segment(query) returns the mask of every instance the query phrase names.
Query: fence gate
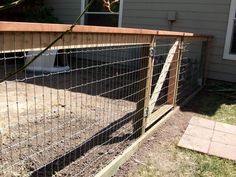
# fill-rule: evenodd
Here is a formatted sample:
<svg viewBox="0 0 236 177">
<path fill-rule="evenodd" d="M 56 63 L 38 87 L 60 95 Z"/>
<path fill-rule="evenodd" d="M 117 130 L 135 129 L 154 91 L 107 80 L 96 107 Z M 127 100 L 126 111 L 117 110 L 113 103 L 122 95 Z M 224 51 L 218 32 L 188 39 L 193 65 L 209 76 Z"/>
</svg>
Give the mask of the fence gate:
<svg viewBox="0 0 236 177">
<path fill-rule="evenodd" d="M 147 98 L 146 106 L 144 116 L 146 117 L 145 124 L 147 128 L 159 119 L 174 107 L 176 102 L 176 90 L 178 82 L 179 64 L 181 56 L 182 48 L 181 49 L 182 42 L 180 38 L 176 38 L 178 39 L 166 40 L 161 41 L 159 38 L 156 42 L 155 38 L 150 46 L 149 55 L 149 61 L 148 65 L 149 71 L 148 70 L 147 88 L 146 92 Z"/>
</svg>

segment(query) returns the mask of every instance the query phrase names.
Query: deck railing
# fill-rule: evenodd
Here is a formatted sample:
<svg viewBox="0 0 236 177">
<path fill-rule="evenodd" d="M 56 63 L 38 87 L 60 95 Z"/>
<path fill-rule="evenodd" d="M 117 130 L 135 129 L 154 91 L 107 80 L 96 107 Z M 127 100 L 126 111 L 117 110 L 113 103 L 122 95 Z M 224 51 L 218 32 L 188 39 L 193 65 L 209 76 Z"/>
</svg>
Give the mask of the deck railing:
<svg viewBox="0 0 236 177">
<path fill-rule="evenodd" d="M 97 173 L 130 145 L 175 106 L 181 104 L 204 84 L 208 42 L 211 36 L 182 32 L 177 32 L 137 29 L 87 26 L 77 26 L 69 33 L 65 35 L 49 49 L 23 70 L 17 71 L 28 63 L 41 51 L 51 43 L 62 33 L 68 29 L 71 25 L 4 22 L 0 22 L 0 79 L 4 81 L 0 83 L 0 123 L 1 127 L 0 148 L 0 175 L 5 176 L 92 176 Z M 16 72 L 14 76 L 8 78 L 9 74 Z"/>
</svg>

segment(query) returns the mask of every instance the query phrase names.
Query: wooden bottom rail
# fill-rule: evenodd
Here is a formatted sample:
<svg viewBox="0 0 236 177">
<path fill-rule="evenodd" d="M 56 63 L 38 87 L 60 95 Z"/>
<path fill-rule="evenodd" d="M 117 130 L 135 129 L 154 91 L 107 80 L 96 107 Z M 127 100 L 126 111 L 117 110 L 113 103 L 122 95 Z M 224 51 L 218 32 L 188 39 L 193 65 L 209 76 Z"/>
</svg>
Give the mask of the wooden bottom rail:
<svg viewBox="0 0 236 177">
<path fill-rule="evenodd" d="M 166 114 L 173 108 L 173 105 L 168 104 L 166 105 L 161 106 L 158 110 L 154 111 L 147 119 L 147 123 L 146 128 L 150 127 L 151 125 L 160 119 Z"/>
</svg>

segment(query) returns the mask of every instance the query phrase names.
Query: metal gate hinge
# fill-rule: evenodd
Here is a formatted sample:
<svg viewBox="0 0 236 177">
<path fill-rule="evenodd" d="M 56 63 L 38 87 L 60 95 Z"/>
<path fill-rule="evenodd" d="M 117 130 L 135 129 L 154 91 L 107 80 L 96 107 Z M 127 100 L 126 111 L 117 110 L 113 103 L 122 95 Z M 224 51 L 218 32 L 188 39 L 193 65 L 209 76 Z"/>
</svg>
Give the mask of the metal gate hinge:
<svg viewBox="0 0 236 177">
<path fill-rule="evenodd" d="M 148 117 L 149 112 L 149 108 L 147 107 L 148 108 L 144 108 L 144 117 Z"/>
</svg>

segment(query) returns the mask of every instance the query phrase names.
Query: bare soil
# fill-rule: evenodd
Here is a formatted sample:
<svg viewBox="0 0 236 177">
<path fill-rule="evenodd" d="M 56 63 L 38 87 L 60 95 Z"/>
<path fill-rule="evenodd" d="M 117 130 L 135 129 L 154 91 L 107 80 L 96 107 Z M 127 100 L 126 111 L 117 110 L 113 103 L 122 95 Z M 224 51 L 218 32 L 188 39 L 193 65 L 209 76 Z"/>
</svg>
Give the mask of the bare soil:
<svg viewBox="0 0 236 177">
<path fill-rule="evenodd" d="M 18 82 L 11 80 L 0 83 L 0 106 L 1 152 L 1 174 L 6 177 L 12 176 L 93 176 L 100 169 L 109 162 L 114 159 L 116 155 L 120 153 L 132 142 L 136 135 L 132 134 L 134 130 L 134 121 L 133 119 L 136 113 L 137 84 L 130 84 L 135 77 L 135 73 L 125 75 L 117 76 L 118 72 L 123 73 L 119 68 L 119 72 L 112 69 L 102 67 L 94 70 L 77 71 L 54 76 L 33 77 L 27 76 L 26 81 L 24 72 L 17 76 Z M 102 72 L 98 70 L 108 69 L 113 72 Z"/>
</svg>

